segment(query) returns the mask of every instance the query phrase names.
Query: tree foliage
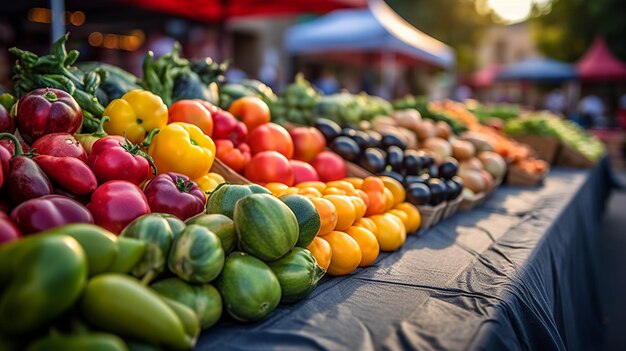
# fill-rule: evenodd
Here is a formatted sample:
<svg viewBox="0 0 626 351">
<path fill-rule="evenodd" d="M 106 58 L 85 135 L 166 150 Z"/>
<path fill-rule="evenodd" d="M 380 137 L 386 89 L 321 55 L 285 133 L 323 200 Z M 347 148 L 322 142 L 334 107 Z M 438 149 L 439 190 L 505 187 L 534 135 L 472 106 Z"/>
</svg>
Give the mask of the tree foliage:
<svg viewBox="0 0 626 351">
<path fill-rule="evenodd" d="M 579 59 L 584 53 L 597 35 L 603 35 L 607 41 L 609 47 L 621 60 L 626 61 L 626 5 L 623 0 L 553 0 L 550 5 L 549 13 L 542 14 L 540 9 L 536 8 L 532 21 L 534 39 L 540 51 L 548 56 L 565 61 L 573 62 Z"/>
<path fill-rule="evenodd" d="M 484 0 L 386 0 L 387 4 L 394 9 L 397 13 L 414 26 L 425 33 L 441 41 L 455 49 L 458 72 L 469 72 L 475 69 L 476 53 L 475 49 L 485 29 L 492 24 L 492 15 L 488 13 L 478 13 L 477 4 L 484 4 Z"/>
</svg>

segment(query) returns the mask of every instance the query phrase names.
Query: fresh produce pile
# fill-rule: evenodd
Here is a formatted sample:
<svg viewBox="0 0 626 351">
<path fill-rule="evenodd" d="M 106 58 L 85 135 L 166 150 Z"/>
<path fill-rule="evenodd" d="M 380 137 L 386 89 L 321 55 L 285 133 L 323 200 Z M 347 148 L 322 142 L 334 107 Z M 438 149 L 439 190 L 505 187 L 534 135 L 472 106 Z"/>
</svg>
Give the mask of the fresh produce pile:
<svg viewBox="0 0 626 351">
<path fill-rule="evenodd" d="M 397 251 L 422 225 L 420 209 L 491 191 L 506 173 L 506 160 L 515 164 L 533 161 L 527 150 L 490 127 L 484 126 L 465 108 L 452 103 L 432 104 L 422 99 L 408 98 L 392 104 L 378 97 L 342 93 L 323 97 L 300 74 L 281 97 L 259 82 L 225 83 L 223 75 L 226 66 L 208 59 L 192 62 L 180 56 L 180 47 L 158 58 L 146 54 L 141 79 L 115 66 L 94 62 L 75 63 L 80 53 L 65 50 L 66 36 L 52 46 L 50 55 L 40 56 L 14 48 L 15 96 L 3 94 L 0 98 L 0 349 L 52 350 L 57 349 L 192 349 L 201 331 L 216 324 L 224 313 L 241 322 L 255 322 L 268 316 L 280 303 L 291 304 L 308 297 L 323 275 L 340 276 L 373 264 L 381 252 Z M 224 181 L 239 173 L 249 184 L 232 184 Z M 221 174 L 213 173 L 215 158 L 227 166 Z M 367 175 L 355 177 L 352 162 L 364 168 Z"/>
<path fill-rule="evenodd" d="M 565 120 L 548 112 L 533 113 L 527 117 L 523 118 L 514 119 L 507 122 L 504 128 L 505 132 L 510 135 L 523 134 L 553 137 L 572 148 L 593 162 L 600 159 L 605 151 L 604 147 L 601 141 L 592 135 L 585 132 L 586 131 L 573 122 Z"/>
<path fill-rule="evenodd" d="M 524 173 L 534 176 L 540 176 L 546 174 L 549 169 L 549 165 L 544 161 L 534 157 L 532 151 L 527 145 L 519 143 L 508 137 L 496 128 L 481 124 L 477 117 L 466 108 L 463 104 L 447 100 L 442 102 L 431 102 L 428 106 L 429 109 L 440 113 L 444 113 L 467 126 L 468 131 L 460 135 L 461 138 L 473 143 L 477 151 L 492 151 L 504 158 L 507 163 Z"/>
<path fill-rule="evenodd" d="M 318 118 L 330 119 L 339 124 L 348 123 L 355 124 L 363 120 L 368 121 L 379 115 L 389 115 L 393 110 L 392 104 L 381 98 L 363 93 L 356 95 L 345 92 L 329 95 L 323 95 L 314 89 L 310 83 L 305 79 L 303 74 L 299 73 L 295 76 L 295 81 L 286 88 L 283 95 L 275 102 L 270 105 L 273 120 L 281 125 L 287 122 L 300 125 L 313 125 Z"/>
</svg>

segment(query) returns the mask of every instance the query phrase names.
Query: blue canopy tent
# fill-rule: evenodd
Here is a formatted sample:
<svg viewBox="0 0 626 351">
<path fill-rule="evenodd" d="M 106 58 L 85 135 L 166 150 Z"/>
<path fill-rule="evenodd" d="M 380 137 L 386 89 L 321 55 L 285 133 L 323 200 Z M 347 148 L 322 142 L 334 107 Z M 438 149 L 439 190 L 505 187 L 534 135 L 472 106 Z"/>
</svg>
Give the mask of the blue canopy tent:
<svg viewBox="0 0 626 351">
<path fill-rule="evenodd" d="M 285 40 L 285 49 L 292 55 L 331 53 L 337 54 L 372 53 L 377 55 L 382 61 L 383 78 L 386 87 L 392 87 L 392 74 L 385 74 L 399 62 L 413 61 L 449 70 L 453 69 L 455 62 L 455 57 L 453 49 L 413 27 L 403 19 L 381 0 L 370 0 L 368 8 L 348 10 L 337 10 L 315 20 L 293 26 L 287 32 Z"/>
<path fill-rule="evenodd" d="M 507 66 L 498 73 L 496 79 L 500 81 L 530 81 L 540 83 L 558 83 L 573 80 L 577 78 L 577 74 L 574 66 L 560 61 L 546 58 L 530 58 Z"/>
</svg>

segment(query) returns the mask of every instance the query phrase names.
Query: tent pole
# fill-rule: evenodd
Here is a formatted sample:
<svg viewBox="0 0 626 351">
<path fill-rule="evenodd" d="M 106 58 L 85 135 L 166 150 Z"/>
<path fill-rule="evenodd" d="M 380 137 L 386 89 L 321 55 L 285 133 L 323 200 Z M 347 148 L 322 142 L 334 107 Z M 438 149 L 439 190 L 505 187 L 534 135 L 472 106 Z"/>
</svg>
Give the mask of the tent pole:
<svg viewBox="0 0 626 351">
<path fill-rule="evenodd" d="M 51 42 L 53 43 L 63 36 L 65 33 L 64 12 L 65 14 L 64 4 L 64 0 L 50 0 L 50 4 L 52 16 L 51 21 Z"/>
</svg>

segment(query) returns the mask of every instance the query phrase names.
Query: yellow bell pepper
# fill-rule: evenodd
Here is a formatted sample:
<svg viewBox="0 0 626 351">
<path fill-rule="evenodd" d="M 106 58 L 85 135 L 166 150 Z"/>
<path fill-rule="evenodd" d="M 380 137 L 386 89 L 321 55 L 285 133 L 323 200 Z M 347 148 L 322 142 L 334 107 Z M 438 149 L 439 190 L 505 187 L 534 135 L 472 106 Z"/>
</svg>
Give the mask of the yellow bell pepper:
<svg viewBox="0 0 626 351">
<path fill-rule="evenodd" d="M 196 179 L 208 173 L 213 163 L 216 151 L 216 147 L 212 139 L 203 133 L 201 129 L 194 125 L 188 123 L 176 122 L 168 125 L 161 129 L 159 133 L 154 136 L 149 145 L 148 152 L 153 159 L 159 173 L 174 172 L 186 175 L 191 179 Z"/>
<path fill-rule="evenodd" d="M 110 102 L 102 115 L 109 117 L 111 121 L 104 123 L 104 129 L 108 134 L 122 135 L 126 135 L 127 139 L 134 144 L 142 142 L 148 133 L 155 129 L 160 129 L 166 126 L 168 119 L 168 109 L 160 97 L 149 91 L 143 90 L 132 90 L 121 97 Z"/>
<path fill-rule="evenodd" d="M 200 177 L 193 180 L 204 193 L 207 198 L 212 191 L 220 184 L 224 183 L 225 179 L 220 175 L 216 173 L 210 172 L 205 175 Z"/>
</svg>

